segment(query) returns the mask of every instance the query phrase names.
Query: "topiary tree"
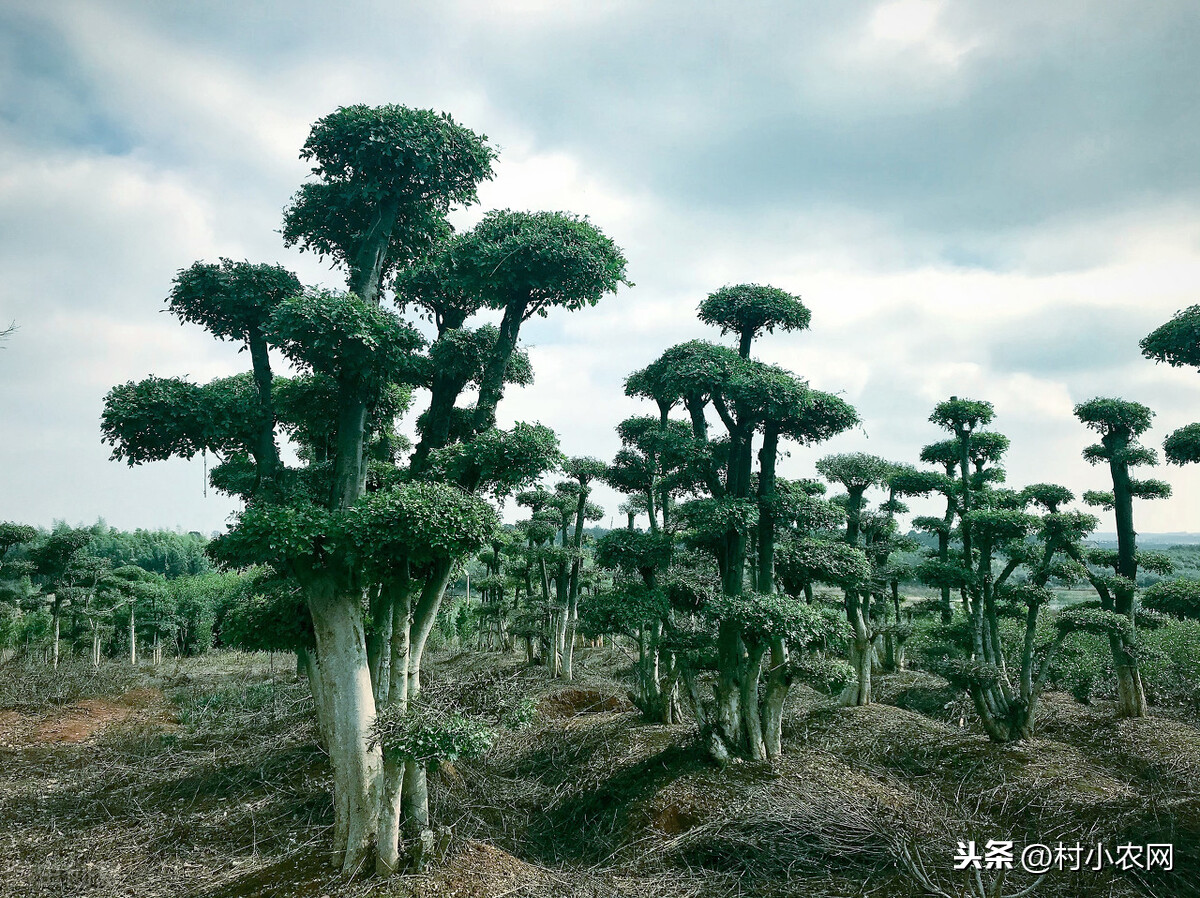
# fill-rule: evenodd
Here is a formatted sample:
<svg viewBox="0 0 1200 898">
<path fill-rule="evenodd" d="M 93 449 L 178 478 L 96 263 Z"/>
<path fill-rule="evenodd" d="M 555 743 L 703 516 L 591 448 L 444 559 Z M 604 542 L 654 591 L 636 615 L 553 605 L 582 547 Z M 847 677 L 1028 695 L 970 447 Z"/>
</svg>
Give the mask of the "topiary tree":
<svg viewBox="0 0 1200 898">
<path fill-rule="evenodd" d="M 85 529 L 67 529 L 55 531 L 30 551 L 30 559 L 33 564 L 34 578 L 51 609 L 52 665 L 57 668 L 60 654 L 61 619 L 64 607 L 69 604 L 73 586 L 86 575 L 84 555 L 84 550 L 92 540 L 92 535 Z"/>
<path fill-rule="evenodd" d="M 1200 368 L 1200 305 L 1194 305 L 1175 313 L 1171 320 L 1161 325 L 1139 342 L 1143 355 L 1149 359 L 1176 367 Z M 1164 443 L 1164 450 L 1167 462 L 1180 465 L 1200 461 L 1200 424 L 1190 424 L 1176 430 L 1169 435 Z"/>
<path fill-rule="evenodd" d="M 750 284 L 724 287 L 710 294 L 699 307 L 698 316 L 701 321 L 720 327 L 722 335 L 732 332 L 738 336 L 738 351 L 742 358 L 748 358 L 753 340 L 763 332 L 772 333 L 777 328 L 785 332 L 808 329 L 811 319 L 811 313 L 799 298 L 775 287 Z"/>
<path fill-rule="evenodd" d="M 1100 442 L 1084 450 L 1084 458 L 1094 465 L 1107 463 L 1112 481 L 1112 492 L 1090 492 L 1083 497 L 1090 504 L 1113 510 L 1115 518 L 1118 546 L 1115 570 L 1116 578 L 1109 584 L 1093 579 L 1104 610 L 1123 615 L 1129 626 L 1108 633 L 1118 685 L 1118 715 L 1139 717 L 1147 715 L 1147 705 L 1136 654 L 1136 581 L 1138 564 L 1132 500 L 1163 498 L 1170 495 L 1170 487 L 1162 481 L 1134 479 L 1129 470 L 1134 467 L 1157 464 L 1156 454 L 1141 445 L 1138 439 L 1150 426 L 1154 412 L 1139 403 L 1109 398 L 1097 398 L 1075 406 L 1076 417 L 1086 426 L 1100 435 Z"/>
<path fill-rule="evenodd" d="M 568 680 L 573 678 L 574 645 L 577 626 L 581 576 L 584 558 L 583 553 L 584 527 L 588 520 L 596 521 L 603 518 L 604 510 L 589 501 L 593 481 L 602 478 L 608 467 L 600 460 L 590 457 L 572 457 L 562 466 L 570 481 L 574 496 L 573 511 L 573 532 L 570 543 L 571 561 L 567 591 L 568 605 L 565 616 L 566 626 L 564 630 L 562 647 L 563 661 L 563 676 Z"/>
<path fill-rule="evenodd" d="M 936 553 L 937 569 L 925 564 L 918 569 L 918 574 L 923 577 L 937 570 L 946 571 L 950 561 L 950 545 L 955 521 L 959 513 L 956 482 L 954 474 L 959 462 L 959 450 L 956 440 L 945 440 L 930 444 L 922 448 L 920 455 L 921 462 L 940 466 L 944 472 L 943 486 L 939 490 L 945 497 L 946 507 L 942 517 L 918 516 L 912 522 L 914 529 L 935 534 L 938 542 Z M 955 587 L 954 578 L 938 577 L 934 575 L 933 579 L 926 579 L 925 583 L 940 590 L 940 611 L 942 623 L 949 624 L 952 618 L 951 591 Z"/>
<path fill-rule="evenodd" d="M 183 323 L 188 322 L 201 325 L 217 338 L 240 342 L 250 353 L 255 390 L 253 434 L 248 447 L 256 462 L 256 489 L 273 489 L 280 463 L 275 437 L 275 419 L 272 396 L 272 377 L 265 329 L 275 308 L 284 300 L 301 292 L 301 283 L 294 274 L 277 265 L 239 263 L 223 258 L 219 264 L 198 262 L 178 273 L 167 301 L 168 308 Z"/>
<path fill-rule="evenodd" d="M 592 634 L 620 634 L 635 640 L 638 652 L 635 687 L 629 697 L 648 719 L 663 723 L 676 723 L 680 716 L 678 686 L 682 675 L 681 660 L 671 644 L 679 614 L 697 610 L 673 604 L 669 570 L 675 551 L 673 535 L 664 531 L 646 532 L 624 529 L 607 532 L 596 544 L 596 560 L 601 567 L 616 573 L 611 584 L 588 603 L 586 629 Z"/>
<path fill-rule="evenodd" d="M 29 600 L 35 590 L 29 578 L 34 569 L 32 563 L 27 559 L 18 557 L 23 546 L 33 542 L 38 536 L 37 528 L 3 521 L 0 525 L 0 652 L 6 653 L 14 642 L 23 605 Z"/>
<path fill-rule="evenodd" d="M 473 229 L 450 240 L 439 259 L 438 290 L 441 294 L 475 298 L 488 308 L 503 311 L 494 348 L 481 375 L 472 424 L 477 432 L 492 426 L 512 354 L 516 349 L 520 325 L 534 315 L 545 317 L 554 306 L 572 310 L 596 304 L 605 294 L 615 292 L 619 285 L 628 283 L 625 276 L 626 260 L 618 247 L 585 218 L 559 212 L 521 212 L 505 210 L 488 212 Z M 421 284 L 406 281 L 401 292 L 422 294 Z M 431 418 L 430 429 L 440 434 L 442 423 Z"/>
<path fill-rule="evenodd" d="M 788 641 L 806 632 L 795 616 L 809 613 L 774 596 L 753 591 L 753 586 L 773 581 L 775 517 L 775 461 L 778 439 L 789 435 L 803 442 L 818 442 L 855 422 L 854 411 L 835 397 L 814 392 L 787 371 L 749 359 L 753 339 L 760 331 L 807 324 L 806 309 L 781 292 L 758 287 L 718 291 L 701 305 L 701 316 L 739 335 L 739 351 L 697 340 L 667 349 L 654 363 L 628 377 L 625 392 L 654 400 L 664 426 L 668 426 L 670 410 L 682 404 L 690 417 L 693 459 L 688 463 L 688 489 L 702 498 L 679 505 L 676 516 L 687 544 L 714 557 L 720 577 L 723 603 L 705 612 L 715 629 L 715 702 L 710 708 L 691 687 L 694 707 L 714 757 L 724 761 L 734 755 L 759 759 L 771 756 L 779 742 L 769 732 L 777 723 L 767 711 L 759 684 L 777 670 L 784 695 L 794 669 Z M 747 591 L 747 563 L 753 538 L 768 547 L 758 562 L 755 581 Z M 761 456 L 757 491 L 754 475 L 754 438 L 758 432 L 771 432 Z M 710 441 L 706 413 L 711 408 L 726 432 L 719 441 Z M 769 637 L 767 622 L 774 620 L 779 628 Z M 798 655 L 807 647 L 798 643 L 790 648 Z M 759 528 L 764 508 L 768 523 Z"/>
<path fill-rule="evenodd" d="M 299 156 L 313 164 L 314 181 L 304 185 L 293 198 L 284 216 L 284 244 L 330 257 L 346 271 L 350 291 L 369 304 L 376 303 L 388 275 L 407 262 L 419 259 L 450 232 L 444 216 L 451 208 L 475 203 L 478 183 L 491 178 L 495 152 L 484 137 L 459 124 L 448 114 L 396 105 L 373 107 L 359 104 L 340 108 L 315 123 Z"/>
<path fill-rule="evenodd" d="M 893 468 L 891 463 L 879 457 L 861 453 L 849 453 L 823 457 L 817 463 L 817 470 L 826 479 L 839 484 L 846 489 L 845 508 L 846 513 L 845 544 L 858 549 L 862 543 L 863 517 L 866 490 L 883 485 Z M 852 632 L 849 660 L 856 673 L 855 683 L 848 687 L 842 698 L 843 703 L 854 705 L 869 705 L 872 700 L 871 676 L 873 661 L 873 643 L 876 635 L 870 616 L 870 577 L 865 581 L 849 584 L 844 591 L 846 615 Z"/>
<path fill-rule="evenodd" d="M 138 648 L 138 630 L 140 621 L 143 630 L 150 629 L 151 640 L 157 636 L 158 630 L 155 612 L 168 595 L 165 578 L 134 565 L 123 565 L 113 569 L 104 577 L 99 586 L 103 593 L 101 601 L 117 626 L 127 626 L 128 647 L 130 664 L 135 666 L 139 663 Z M 152 622 L 149 628 L 144 625 L 147 618 Z"/>
<path fill-rule="evenodd" d="M 301 155 L 314 161 L 315 182 L 303 186 L 285 215 L 285 242 L 332 257 L 346 269 L 351 293 L 309 290 L 277 302 L 261 330 L 269 344 L 330 389 L 321 430 L 332 436 L 328 461 L 297 470 L 277 498 L 256 495 L 233 530 L 212 551 L 232 564 L 266 563 L 301 585 L 312 621 L 320 676 L 335 785 L 335 860 L 348 871 L 359 869 L 375 839 L 379 816 L 381 757 L 368 738 L 375 707 L 360 604 L 364 586 L 362 570 L 349 559 L 340 521 L 368 486 L 371 411 L 386 404 L 394 386 L 420 382 L 422 338 L 413 328 L 379 307 L 379 286 L 387 273 L 424 252 L 449 232 L 443 216 L 452 205 L 472 201 L 477 181 L 489 175 L 493 153 L 482 138 L 438 113 L 395 106 L 343 108 L 317 122 Z M 259 476 L 253 451 L 259 412 L 253 403 L 228 403 L 235 414 L 224 415 L 195 390 L 175 384 L 163 391 L 132 384 L 111 393 L 105 405 L 105 433 L 117 456 L 131 463 L 218 447 L 227 453 L 218 482 L 243 496 Z M 220 325 L 205 321 L 220 336 Z"/>
</svg>

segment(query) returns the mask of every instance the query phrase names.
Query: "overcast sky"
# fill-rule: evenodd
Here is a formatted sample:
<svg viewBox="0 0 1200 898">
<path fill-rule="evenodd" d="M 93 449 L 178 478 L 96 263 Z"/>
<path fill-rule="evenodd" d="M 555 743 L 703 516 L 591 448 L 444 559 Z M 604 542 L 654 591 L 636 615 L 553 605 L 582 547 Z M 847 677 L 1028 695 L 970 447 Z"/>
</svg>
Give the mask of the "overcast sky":
<svg viewBox="0 0 1200 898">
<path fill-rule="evenodd" d="M 297 155 L 312 122 L 340 105 L 398 103 L 447 111 L 499 147 L 496 177 L 455 221 L 467 226 L 486 208 L 555 209 L 586 214 L 626 250 L 632 286 L 589 310 L 532 321 L 524 332 L 537 380 L 501 403 L 501 423 L 536 419 L 558 431 L 565 452 L 611 458 L 616 422 L 647 409 L 622 394 L 622 378 L 680 340 L 718 335 L 694 320 L 697 303 L 722 284 L 769 283 L 801 295 L 814 314 L 809 332 L 765 337 L 756 352 L 855 404 L 865 427 L 784 460 L 784 473 L 805 475 L 825 452 L 861 450 L 907 462 L 942 434 L 926 420 L 934 403 L 953 394 L 994 402 L 997 428 L 1010 435 L 1009 484 L 1056 480 L 1080 492 L 1112 485 L 1079 457 L 1091 437 L 1072 415 L 1073 404 L 1103 394 L 1141 401 L 1158 412 L 1148 445 L 1200 416 L 1200 374 L 1144 361 L 1137 341 L 1177 310 L 1200 300 L 1200 3 L 1057 0 L 1054 4 L 910 0 L 883 2 L 439 2 L 73 2 L 0 0 L 0 326 L 14 320 L 20 329 L 0 348 L 0 520 L 93 522 L 100 515 L 115 525 L 220 530 L 236 503 L 204 489 L 201 459 L 129 467 L 109 460 L 98 429 L 103 395 L 112 385 L 153 373 L 204 381 L 248 368 L 246 356 L 161 312 L 176 270 L 218 256 L 287 264 L 307 282 L 340 286 L 341 275 L 281 245 L 281 211 L 308 171 Z M 1162 467 L 1177 495 L 1135 510 L 1140 531 L 1200 530 L 1200 471 Z"/>
</svg>

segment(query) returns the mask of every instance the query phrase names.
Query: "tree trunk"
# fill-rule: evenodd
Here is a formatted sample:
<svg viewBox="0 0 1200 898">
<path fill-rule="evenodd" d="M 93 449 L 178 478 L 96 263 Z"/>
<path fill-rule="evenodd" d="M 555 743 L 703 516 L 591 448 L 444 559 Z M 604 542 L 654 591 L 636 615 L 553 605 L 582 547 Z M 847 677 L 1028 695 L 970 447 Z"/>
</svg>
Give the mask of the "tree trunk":
<svg viewBox="0 0 1200 898">
<path fill-rule="evenodd" d="M 257 395 L 257 426 L 253 456 L 256 463 L 256 480 L 254 492 L 270 494 L 274 491 L 276 478 L 280 463 L 274 432 L 275 424 L 272 393 L 272 373 L 269 360 L 268 346 L 260 328 L 252 326 L 247 337 Z"/>
<path fill-rule="evenodd" d="M 503 392 L 504 375 L 512 355 L 515 350 L 528 299 L 521 301 L 513 301 L 507 304 L 499 329 L 499 335 L 492 354 L 488 361 L 480 386 L 472 427 L 477 433 L 494 426 L 496 408 Z M 468 490 L 473 491 L 475 484 L 468 484 Z"/>
<path fill-rule="evenodd" d="M 1136 655 L 1129 650 L 1136 645 L 1136 597 L 1133 587 L 1118 586 L 1115 590 L 1115 611 L 1128 617 L 1131 636 L 1127 638 L 1115 634 L 1109 638 L 1118 684 L 1118 716 L 1145 717 L 1148 711 Z M 1110 471 L 1114 485 L 1114 505 L 1118 542 L 1118 572 L 1131 583 L 1136 583 L 1137 571 L 1136 548 L 1136 532 L 1134 528 L 1132 504 L 1132 483 L 1124 456 L 1128 441 L 1119 446 L 1111 446 Z"/>
<path fill-rule="evenodd" d="M 389 589 L 378 583 L 371 591 L 368 604 L 372 620 L 372 632 L 367 642 L 367 652 L 376 705 L 380 707 L 388 701 L 391 680 L 390 673 L 392 656 L 391 643 L 393 620 L 393 596 Z"/>
<path fill-rule="evenodd" d="M 563 675 L 566 680 L 573 680 L 573 659 L 577 617 L 577 601 L 576 597 L 570 597 L 566 614 L 566 626 L 563 649 L 564 653 L 563 668 Z"/>
<path fill-rule="evenodd" d="M 335 825 L 333 860 L 346 873 L 354 874 L 367 862 L 378 824 L 379 788 L 382 760 L 379 747 L 371 744 L 370 733 L 376 710 L 366 654 L 364 632 L 356 595 L 338 595 L 332 588 L 310 591 L 309 605 L 312 616 L 322 679 L 322 688 L 327 698 L 329 715 L 330 757 L 334 772 Z"/>
<path fill-rule="evenodd" d="M 741 680 L 741 710 L 745 735 L 747 755 L 753 760 L 765 760 L 767 756 L 762 723 L 762 714 L 759 706 L 758 691 L 764 653 L 763 647 L 751 645 Z"/>
<path fill-rule="evenodd" d="M 404 763 L 403 812 L 405 833 L 411 844 L 412 865 L 416 873 L 422 871 L 430 860 L 429 854 L 433 841 L 429 815 L 427 769 L 424 765 L 411 760 Z"/>
<path fill-rule="evenodd" d="M 130 610 L 129 637 L 130 643 L 130 661 L 133 666 L 137 666 L 137 647 L 135 617 L 135 609 L 131 603 Z"/>
<path fill-rule="evenodd" d="M 297 653 L 297 661 L 298 673 L 302 673 L 307 679 L 314 701 L 317 723 L 319 745 L 328 753 L 331 742 L 329 733 L 330 717 L 327 689 L 320 672 L 318 659 L 314 649 L 304 648 Z"/>
<path fill-rule="evenodd" d="M 332 492 L 329 505 L 333 509 L 343 509 L 354 503 L 361 493 L 364 435 L 367 412 L 366 402 L 342 386 L 339 391 L 337 446 Z"/>
<path fill-rule="evenodd" d="M 399 200 L 389 199 L 379 205 L 375 217 L 359 245 L 351 266 L 350 289 L 365 302 L 378 305 L 383 269 L 386 263 L 391 234 L 395 226 L 399 211 Z"/>
<path fill-rule="evenodd" d="M 566 653 L 566 641 L 568 626 L 569 609 L 566 598 L 562 597 L 559 601 L 555 616 L 554 643 L 554 653 L 553 676 L 569 679 L 570 675 L 567 670 Z M 559 581 L 562 579 L 562 572 L 560 571 Z M 559 591 L 565 593 L 565 589 Z"/>
<path fill-rule="evenodd" d="M 745 742 L 741 705 L 742 693 L 740 679 L 743 649 L 739 633 L 735 625 L 727 621 L 721 621 L 718 638 L 718 681 L 715 686 L 716 708 L 714 723 L 714 748 L 717 759 L 742 752 Z"/>
<path fill-rule="evenodd" d="M 377 874 L 388 875 L 398 871 L 399 865 L 405 765 L 402 760 L 385 756 L 384 761 L 378 839 Z M 411 617 L 413 594 L 410 582 L 405 578 L 394 587 L 396 591 L 392 599 L 391 641 L 388 650 L 391 656 L 388 689 L 389 703 L 407 708 L 409 700 L 411 656 Z"/>
<path fill-rule="evenodd" d="M 376 864 L 376 875 L 386 876 L 396 873 L 400 868 L 400 822 L 404 795 L 403 786 L 405 767 L 405 762 L 391 756 L 385 756 L 383 761 L 382 790 L 378 835 L 378 850 Z"/>
<path fill-rule="evenodd" d="M 447 585 L 452 567 L 449 561 L 439 562 L 424 584 L 413 616 L 407 697 L 409 702 L 417 700 L 421 691 L 420 673 L 424 647 L 436 619 L 437 611 Z M 427 861 L 433 835 L 429 827 L 427 768 L 422 764 L 410 761 L 404 764 L 402 807 L 402 814 L 405 832 L 411 840 L 414 865 L 419 871 Z"/>
<path fill-rule="evenodd" d="M 774 567 L 774 555 L 776 531 L 776 524 L 774 512 L 776 499 L 776 463 L 778 447 L 778 429 L 768 422 L 759 454 L 760 464 L 758 500 L 759 516 L 757 537 L 758 561 L 757 566 L 758 592 L 768 594 L 775 592 Z"/>
<path fill-rule="evenodd" d="M 1135 659 L 1128 650 L 1121 636 L 1115 634 L 1110 636 L 1110 646 L 1115 662 L 1114 666 L 1117 680 L 1117 715 L 1124 717 L 1143 717 L 1147 715 L 1147 704 L 1141 676 Z"/>
<path fill-rule="evenodd" d="M 773 760 L 781 756 L 782 724 L 784 707 L 791 685 L 792 677 L 788 669 L 788 659 L 784 644 L 781 639 L 774 639 L 772 643 L 768 680 L 763 702 L 762 716 L 763 724 L 762 728 L 767 758 Z"/>
<path fill-rule="evenodd" d="M 60 632 L 61 610 L 59 601 L 56 595 L 52 608 L 53 627 L 52 665 L 56 670 L 58 666 L 60 651 Z"/>
</svg>

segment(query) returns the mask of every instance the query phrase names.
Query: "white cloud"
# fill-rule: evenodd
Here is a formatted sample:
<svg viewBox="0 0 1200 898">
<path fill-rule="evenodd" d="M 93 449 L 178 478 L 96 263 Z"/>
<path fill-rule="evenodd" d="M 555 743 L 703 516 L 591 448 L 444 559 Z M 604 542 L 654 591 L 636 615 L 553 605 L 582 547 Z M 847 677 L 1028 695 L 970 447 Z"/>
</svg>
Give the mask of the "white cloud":
<svg viewBox="0 0 1200 898">
<path fill-rule="evenodd" d="M 1179 8 L 1069 2 L 1032 12 L 996 5 L 917 0 L 841 6 L 783 4 L 773 9 L 648 7 L 627 3 L 463 2 L 430 11 L 402 3 L 328 18 L 316 7 L 262 4 L 239 18 L 218 5 L 155 9 L 140 3 L 75 3 L 30 9 L 58 38 L 55 57 L 73 81 L 72 101 L 38 107 L 45 116 L 92 113 L 116 138 L 93 143 L 79 121 L 53 141 L 26 121 L 0 129 L 1 321 L 16 317 L 23 328 L 0 354 L 0 487 L 9 517 L 86 520 L 102 513 L 121 526 L 179 523 L 204 530 L 218 528 L 234 503 L 201 494 L 199 462 L 126 467 L 108 462 L 98 434 L 99 401 L 110 385 L 151 372 L 205 380 L 245 368 L 245 357 L 158 313 L 173 272 L 199 258 L 279 260 L 312 281 L 337 284 L 340 275 L 279 245 L 280 209 L 308 170 L 296 155 L 311 122 L 343 102 L 398 102 L 446 109 L 502 147 L 496 179 L 480 188 L 482 204 L 455 218 L 465 226 L 490 207 L 561 209 L 587 215 L 626 250 L 633 287 L 580 312 L 532 322 L 526 332 L 537 380 L 501 405 L 502 420 L 540 420 L 557 429 L 568 454 L 612 455 L 617 421 L 646 408 L 622 394 L 623 377 L 677 341 L 718 335 L 694 320 L 695 307 L 708 291 L 732 282 L 772 283 L 802 295 L 815 314 L 810 333 L 764 337 L 759 353 L 857 404 L 866 426 L 814 450 L 796 451 L 784 470 L 802 474 L 824 452 L 861 449 L 908 461 L 940 434 L 925 420 L 933 403 L 952 393 L 991 399 L 1012 442 L 1011 482 L 1058 479 L 1077 490 L 1105 485 L 1078 455 L 1090 437 L 1070 414 L 1073 403 L 1101 392 L 1130 396 L 1160 411 L 1149 444 L 1200 415 L 1200 375 L 1143 362 L 1135 344 L 1148 329 L 1195 300 L 1200 282 L 1200 223 L 1191 171 L 1157 149 L 1183 146 L 1187 78 L 1164 81 L 1154 66 Z M 1171 471 L 1178 498 L 1138 510 L 1142 530 L 1200 530 L 1200 471 Z M 1102 53 L 1122 49 L 1154 96 L 1125 93 L 1081 64 L 1077 40 Z M 1058 80 L 1022 81 L 1044 64 L 1063 73 Z M 1028 94 L 1028 83 L 1043 84 L 1055 105 Z M 945 158 L 945 146 L 963 147 L 979 156 Z M 1013 135 L 1013 126 L 1040 115 L 1047 120 Z M 6 93 L 24 87 L 9 71 Z"/>
</svg>

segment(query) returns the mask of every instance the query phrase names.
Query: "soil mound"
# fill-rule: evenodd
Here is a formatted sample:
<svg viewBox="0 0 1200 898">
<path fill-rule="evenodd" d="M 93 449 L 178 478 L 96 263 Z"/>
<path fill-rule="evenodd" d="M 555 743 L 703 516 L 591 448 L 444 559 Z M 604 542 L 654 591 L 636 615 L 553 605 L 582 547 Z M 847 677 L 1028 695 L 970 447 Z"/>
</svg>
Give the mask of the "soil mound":
<svg viewBox="0 0 1200 898">
<path fill-rule="evenodd" d="M 546 717 L 555 718 L 571 717 L 585 714 L 622 712 L 632 710 L 632 704 L 626 699 L 597 689 L 579 688 L 570 688 L 547 695 L 538 705 L 537 710 Z"/>
</svg>

